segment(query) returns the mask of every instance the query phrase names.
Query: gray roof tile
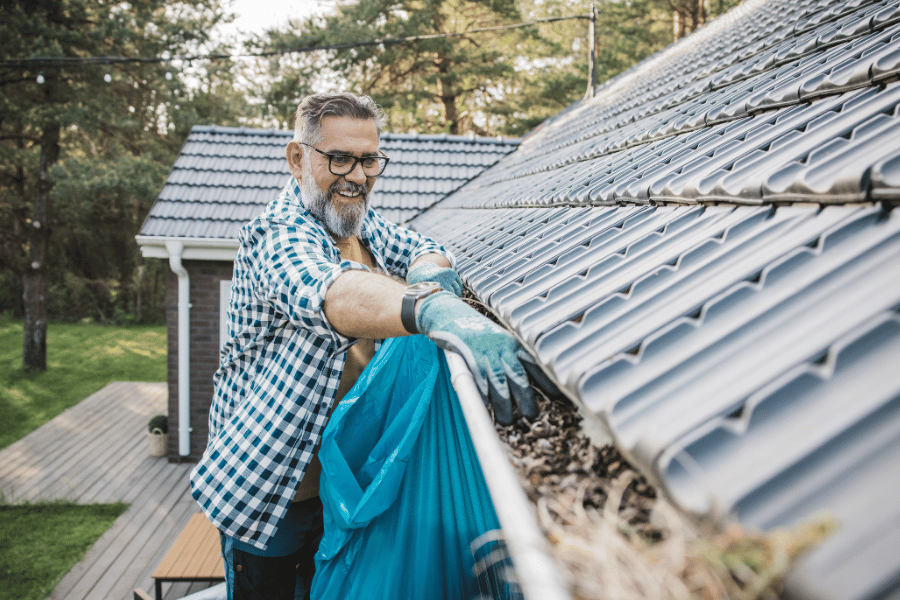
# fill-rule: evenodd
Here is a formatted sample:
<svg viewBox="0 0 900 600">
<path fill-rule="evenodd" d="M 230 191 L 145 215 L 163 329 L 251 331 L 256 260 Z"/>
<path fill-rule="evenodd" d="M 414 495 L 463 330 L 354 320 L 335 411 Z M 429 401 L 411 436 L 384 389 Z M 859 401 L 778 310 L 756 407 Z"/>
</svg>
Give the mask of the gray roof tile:
<svg viewBox="0 0 900 600">
<path fill-rule="evenodd" d="M 900 201 L 900 10 L 896 1 L 750 0 L 695 34 L 597 88 L 594 98 L 578 102 L 524 139 L 517 150 L 412 221 L 411 226 L 448 244 L 457 254 L 464 283 L 510 328 L 583 411 L 609 430 L 620 449 L 689 516 L 732 519 L 757 528 L 790 527 L 825 509 L 840 519 L 840 528 L 796 566 L 788 581 L 788 596 L 839 600 L 893 597 L 900 593 L 900 570 L 896 558 L 900 527 L 900 382 L 895 365 L 900 346 L 900 213 L 892 207 Z"/>
<path fill-rule="evenodd" d="M 195 127 L 186 141 L 169 175 L 140 232 L 143 236 L 189 237 L 219 239 L 236 239 L 239 228 L 262 210 L 265 205 L 276 197 L 289 178 L 284 157 L 284 149 L 293 132 L 245 128 Z M 391 163 L 376 185 L 372 198 L 372 206 L 391 220 L 407 221 L 496 162 L 518 146 L 520 140 L 440 135 L 400 135 L 384 133 L 381 140 L 381 147 L 391 158 Z"/>
</svg>

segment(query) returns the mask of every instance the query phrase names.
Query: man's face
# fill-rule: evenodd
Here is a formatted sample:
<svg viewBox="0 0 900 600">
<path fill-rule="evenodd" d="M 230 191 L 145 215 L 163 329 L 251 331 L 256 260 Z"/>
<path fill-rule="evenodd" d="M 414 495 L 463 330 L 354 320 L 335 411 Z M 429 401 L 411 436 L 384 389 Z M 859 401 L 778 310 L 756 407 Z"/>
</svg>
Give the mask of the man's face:
<svg viewBox="0 0 900 600">
<path fill-rule="evenodd" d="M 341 176 L 332 174 L 329 169 L 329 158 L 307 146 L 298 145 L 293 142 L 288 146 L 288 159 L 292 174 L 300 181 L 303 200 L 308 211 L 327 228 L 335 238 L 344 239 L 359 234 L 369 206 L 369 196 L 376 178 L 366 177 L 360 164 L 355 165 L 351 172 Z M 325 117 L 321 122 L 322 140 L 315 148 L 325 153 L 350 155 L 356 157 L 378 155 L 378 135 L 374 121 L 347 117 Z M 299 170 L 291 160 L 291 153 L 302 149 L 303 158 Z"/>
</svg>

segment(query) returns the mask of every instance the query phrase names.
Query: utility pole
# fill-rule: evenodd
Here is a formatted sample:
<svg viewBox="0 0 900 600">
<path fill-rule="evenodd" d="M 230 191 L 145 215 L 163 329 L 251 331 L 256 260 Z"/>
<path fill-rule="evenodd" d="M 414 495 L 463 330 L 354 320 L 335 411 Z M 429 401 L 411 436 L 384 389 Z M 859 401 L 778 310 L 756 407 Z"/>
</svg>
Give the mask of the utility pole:
<svg viewBox="0 0 900 600">
<path fill-rule="evenodd" d="M 589 53 L 588 76 L 588 87 L 584 98 L 592 98 L 594 95 L 594 91 L 596 84 L 596 24 L 598 12 L 596 4 L 592 3 L 591 8 L 591 12 L 589 24 L 588 41 Z"/>
</svg>

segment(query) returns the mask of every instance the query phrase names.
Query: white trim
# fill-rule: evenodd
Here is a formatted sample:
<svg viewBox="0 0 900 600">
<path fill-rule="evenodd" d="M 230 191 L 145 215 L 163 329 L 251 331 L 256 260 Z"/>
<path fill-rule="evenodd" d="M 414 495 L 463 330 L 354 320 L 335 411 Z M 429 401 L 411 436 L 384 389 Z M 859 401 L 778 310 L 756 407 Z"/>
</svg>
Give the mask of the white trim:
<svg viewBox="0 0 900 600">
<path fill-rule="evenodd" d="M 549 542 L 538 528 L 534 506 L 527 497 L 509 460 L 485 407 L 475 381 L 464 360 L 457 354 L 445 350 L 445 355 L 451 376 L 451 383 L 456 391 L 473 444 L 508 548 L 523 597 L 527 600 L 571 600 L 571 596 L 563 581 L 550 552 Z"/>
<path fill-rule="evenodd" d="M 134 237 L 141 250 L 142 256 L 146 258 L 159 258 L 166 259 L 170 258 L 169 245 L 175 243 L 180 244 L 182 251 L 180 259 L 185 260 L 234 261 L 239 244 L 236 239 L 225 239 L 147 236 L 139 235 Z"/>
</svg>

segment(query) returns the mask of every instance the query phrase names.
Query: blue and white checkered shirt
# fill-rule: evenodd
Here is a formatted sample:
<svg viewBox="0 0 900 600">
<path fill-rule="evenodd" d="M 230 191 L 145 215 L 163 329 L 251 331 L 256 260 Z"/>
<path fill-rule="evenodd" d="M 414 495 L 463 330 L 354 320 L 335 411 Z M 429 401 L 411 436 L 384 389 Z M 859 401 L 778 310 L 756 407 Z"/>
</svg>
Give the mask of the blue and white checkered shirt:
<svg viewBox="0 0 900 600">
<path fill-rule="evenodd" d="M 329 233 L 302 207 L 298 182 L 294 178 L 258 218 L 241 228 L 229 309 L 229 341 L 222 350 L 220 367 L 214 377 L 215 391 L 209 416 L 208 448 L 191 474 L 192 494 L 214 525 L 222 532 L 264 550 L 283 517 L 316 450 L 334 402 L 348 348 L 356 341 L 335 331 L 325 317 L 322 306 L 329 286 L 346 270 L 367 268 L 352 261 L 343 260 Z M 452 255 L 430 239 L 392 224 L 370 209 L 360 236 L 381 270 L 404 278 L 410 265 L 421 255 L 438 252 L 454 262 Z"/>
</svg>

